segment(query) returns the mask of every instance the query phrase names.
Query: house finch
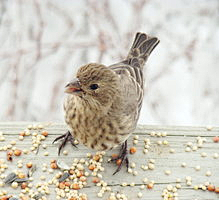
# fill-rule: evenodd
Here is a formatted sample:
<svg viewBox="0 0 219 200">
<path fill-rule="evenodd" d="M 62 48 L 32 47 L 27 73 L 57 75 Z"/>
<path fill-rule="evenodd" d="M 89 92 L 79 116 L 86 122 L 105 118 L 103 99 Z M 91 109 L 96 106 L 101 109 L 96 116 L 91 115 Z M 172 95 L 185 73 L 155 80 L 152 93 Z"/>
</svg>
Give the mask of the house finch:
<svg viewBox="0 0 219 200">
<path fill-rule="evenodd" d="M 67 141 L 73 141 L 73 138 L 88 147 L 99 151 L 104 150 L 109 150 L 121 144 L 123 144 L 119 155 L 117 159 L 121 159 L 121 163 L 116 172 L 119 171 L 124 160 L 128 166 L 127 151 L 127 139 L 136 127 L 142 105 L 142 103 L 144 92 L 143 67 L 148 57 L 159 42 L 159 40 L 155 37 L 151 37 L 143 33 L 137 33 L 135 37 L 134 42 L 128 54 L 127 58 L 120 62 L 113 65 L 107 66 L 97 63 L 91 63 L 80 67 L 74 79 L 66 85 L 65 91 L 68 95 L 64 102 L 65 120 L 70 130 L 65 134 L 55 139 L 54 142 L 60 139 L 63 139 L 58 152 L 63 148 Z"/>
</svg>

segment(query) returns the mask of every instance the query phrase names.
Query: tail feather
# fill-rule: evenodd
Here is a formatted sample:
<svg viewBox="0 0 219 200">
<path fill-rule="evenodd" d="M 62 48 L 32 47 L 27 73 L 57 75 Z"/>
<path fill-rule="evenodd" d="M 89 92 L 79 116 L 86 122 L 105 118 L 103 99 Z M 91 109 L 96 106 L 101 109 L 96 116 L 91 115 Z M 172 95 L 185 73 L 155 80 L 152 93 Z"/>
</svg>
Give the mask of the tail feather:
<svg viewBox="0 0 219 200">
<path fill-rule="evenodd" d="M 139 32 L 138 33 L 137 32 L 134 40 L 133 45 L 131 48 L 132 49 L 137 48 L 141 43 L 147 39 L 147 35 L 145 34 L 143 34 Z"/>
<path fill-rule="evenodd" d="M 139 33 L 139 31 L 136 35 L 132 46 L 126 60 L 130 65 L 134 67 L 138 67 L 143 68 L 143 67 L 149 56 L 153 50 L 158 44 L 159 42 L 158 38 L 149 36 L 144 33 Z"/>
</svg>

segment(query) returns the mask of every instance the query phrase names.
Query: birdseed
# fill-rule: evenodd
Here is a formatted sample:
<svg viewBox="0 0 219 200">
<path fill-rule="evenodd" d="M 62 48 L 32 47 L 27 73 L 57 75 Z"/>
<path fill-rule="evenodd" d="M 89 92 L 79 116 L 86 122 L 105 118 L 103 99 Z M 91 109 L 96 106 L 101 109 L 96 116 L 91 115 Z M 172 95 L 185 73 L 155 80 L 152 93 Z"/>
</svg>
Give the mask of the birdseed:
<svg viewBox="0 0 219 200">
<path fill-rule="evenodd" d="M 211 171 L 207 171 L 206 174 L 206 176 L 211 176 L 212 175 Z"/>
<path fill-rule="evenodd" d="M 74 193 L 70 191 L 78 191 L 75 194 L 76 199 L 79 198 L 79 190 L 84 187 L 89 176 L 94 176 L 99 178 L 101 182 L 97 182 L 97 187 L 101 187 L 96 196 L 104 196 L 106 192 L 114 189 L 109 187 L 106 182 L 102 182 L 103 175 L 99 173 L 105 169 L 95 161 L 98 160 L 103 162 L 103 157 L 96 159 L 99 156 L 93 156 L 90 152 L 88 155 L 89 162 L 85 159 L 75 159 L 74 165 L 68 167 L 67 171 L 71 169 L 75 172 L 64 180 L 65 184 L 60 185 L 64 189 L 55 188 L 59 190 L 56 190 L 57 199 L 68 198 Z M 35 124 L 35 128 L 30 129 L 29 134 L 32 139 L 33 151 L 37 151 L 36 150 L 41 143 L 43 148 L 47 148 L 47 144 L 42 144 L 41 141 L 46 139 L 44 135 L 37 131 L 37 127 Z M 58 179 L 58 178 L 53 178 L 45 183 L 37 184 L 38 192 L 45 195 L 50 193 L 48 185 L 59 185 Z M 51 165 L 44 163 L 42 167 L 47 173 L 55 173 L 52 177 L 56 177 L 57 171 L 55 170 L 60 170 L 61 174 L 59 178 L 61 177 L 66 173 L 65 169 L 58 168 L 50 169 Z M 28 184 L 24 181 L 21 186 L 23 187 L 22 190 L 23 195 L 31 193 L 31 191 L 34 196 L 34 190 L 30 189 L 36 187 L 31 183 Z M 177 200 L 178 196 L 177 189 L 181 189 L 181 185 L 177 183 L 171 190 L 168 194 L 168 199 L 172 198 L 175 200 Z M 33 181 L 32 177 L 28 178 L 18 179 L 17 177 L 15 182 L 10 183 L 13 188 L 18 188 L 22 181 L 26 180 Z M 16 141 L 11 141 L 10 144 L 0 148 L 4 150 L 10 149 L 15 152 L 20 149 L 16 149 Z M 144 190 L 146 185 L 147 189 L 152 189 L 154 185 L 153 181 L 149 181 L 148 179 L 144 179 L 145 185 L 140 185 L 140 189 Z M 149 159 L 148 165 L 141 165 L 145 169 L 155 169 L 155 160 Z M 150 147 L 150 139 L 144 139 L 144 149 L 147 154 Z M 129 169 L 131 169 L 132 174 L 137 176 L 138 172 L 136 170 L 132 170 L 131 168 L 138 168 L 137 163 L 132 162 Z M 127 199 L 124 194 L 120 193 L 116 195 L 110 195 L 108 199 L 113 198 Z M 198 145 L 204 148 L 203 143 L 205 143 L 207 139 L 199 137 L 197 141 Z M 189 147 L 194 151 L 198 149 L 198 146 L 191 142 L 188 142 L 187 145 Z M 17 161 L 17 166 L 23 167 L 24 166 L 26 170 L 27 163 L 21 160 Z M 94 169 L 90 173 L 85 171 L 90 164 L 95 165 Z M 155 132 L 155 136 L 159 137 L 163 137 L 167 135 L 162 133 L 162 132 Z M 47 178 L 46 173 L 44 173 L 39 177 L 43 182 Z M 204 190 L 208 190 L 208 185 L 201 185 L 200 189 Z M 186 184 L 190 186 L 192 185 L 192 179 L 186 180 Z M 138 191 L 137 197 L 141 198 L 144 194 Z M 22 149 L 22 153 L 32 153 L 28 150 Z M 165 170 L 165 174 L 169 175 L 171 174 L 171 170 Z M 214 153 L 212 158 L 218 158 L 218 153 Z M 165 145 L 169 144 L 167 140 L 165 140 L 161 143 Z M 0 180 L 0 187 L 4 187 L 4 182 Z M 170 149 L 169 152 L 174 154 L 175 150 L 174 149 Z M 197 165 L 195 168 L 197 171 L 200 170 L 200 166 Z M 42 200 L 47 199 L 47 196 L 41 196 Z M 127 182 L 120 185 L 123 186 L 128 186 Z M 211 171 L 207 171 L 205 175 L 210 174 L 211 176 Z M 138 141 L 139 137 L 134 137 L 134 140 Z M 128 185 L 133 186 L 136 184 L 133 182 Z M 23 137 L 23 138 L 27 136 L 26 131 Z M 1 173 L 0 171 L 1 177 L 6 178 Z M 67 155 L 66 150 L 62 153 Z M 0 170 L 2 170 L 1 165 L 1 160 L 0 163 Z M 32 168 L 31 164 L 28 168 Z M 80 174 L 80 170 L 84 172 Z M 74 184 L 69 184 L 74 181 Z M 31 133 L 33 129 L 35 132 Z M 0 189 L 0 196 L 2 191 Z M 18 169 L 22 171 L 24 169 Z M 181 182 L 181 180 L 179 180 L 176 181 Z M 164 196 L 167 194 L 165 192 Z M 154 144 L 154 141 L 151 142 Z"/>
<path fill-rule="evenodd" d="M 215 159 L 219 158 L 219 154 L 218 153 L 214 153 L 213 156 L 214 160 Z"/>
<path fill-rule="evenodd" d="M 171 173 L 171 171 L 169 170 L 165 170 L 165 174 L 168 175 L 172 174 Z"/>
<path fill-rule="evenodd" d="M 207 153 L 203 152 L 201 153 L 201 157 L 207 157 Z"/>
</svg>

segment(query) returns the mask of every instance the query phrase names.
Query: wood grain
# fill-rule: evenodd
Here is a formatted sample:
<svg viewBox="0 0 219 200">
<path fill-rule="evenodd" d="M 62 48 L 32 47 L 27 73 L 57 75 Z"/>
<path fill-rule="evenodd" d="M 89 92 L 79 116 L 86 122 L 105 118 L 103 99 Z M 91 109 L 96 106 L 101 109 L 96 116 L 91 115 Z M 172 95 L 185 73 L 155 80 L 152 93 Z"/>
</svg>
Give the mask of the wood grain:
<svg viewBox="0 0 219 200">
<path fill-rule="evenodd" d="M 178 190 L 178 200 L 215 200 L 219 198 L 219 195 L 213 192 L 198 190 L 193 190 L 193 185 L 203 184 L 207 181 L 219 187 L 219 178 L 218 174 L 219 166 L 219 159 L 213 159 L 213 153 L 219 153 L 219 143 L 215 143 L 211 140 L 214 136 L 219 135 L 219 127 L 213 127 L 210 131 L 205 127 L 162 126 L 153 126 L 139 125 L 133 135 L 139 135 L 139 143 L 136 145 L 137 153 L 133 155 L 129 155 L 129 160 L 136 163 L 137 176 L 127 173 L 125 167 L 117 174 L 112 176 L 116 166 L 112 163 L 107 163 L 109 156 L 113 153 L 118 152 L 118 149 L 108 152 L 104 158 L 104 164 L 105 170 L 103 174 L 103 180 L 107 182 L 114 192 L 124 192 L 129 200 L 134 200 L 138 199 L 137 194 L 140 191 L 143 195 L 142 200 L 159 200 L 164 198 L 161 195 L 164 188 L 169 184 L 175 185 L 177 177 L 182 179 L 182 188 Z M 34 175 L 34 183 L 39 182 L 39 176 L 44 175 L 49 180 L 55 174 L 49 174 L 41 169 L 43 163 L 49 164 L 51 159 L 58 159 L 57 152 L 57 144 L 52 145 L 52 141 L 58 136 L 66 132 L 67 128 L 64 124 L 60 123 L 41 123 L 47 125 L 45 129 L 49 131 L 49 135 L 43 143 L 48 145 L 48 148 L 45 150 L 40 146 L 38 154 L 31 153 L 14 159 L 11 163 L 7 161 L 9 168 L 4 174 L 7 174 L 15 168 L 18 160 L 23 159 L 24 163 L 31 161 L 37 164 L 38 169 Z M 31 146 L 31 136 L 27 136 L 22 142 L 18 140 L 19 132 L 23 130 L 30 124 L 40 124 L 31 122 L 0 122 L 0 131 L 2 131 L 6 140 L 0 143 L 0 148 L 13 140 L 17 141 L 16 147 L 20 149 L 29 149 Z M 70 153 L 66 156 L 61 153 L 60 159 L 71 165 L 74 158 L 86 158 L 86 152 L 95 153 L 82 145 L 78 145 L 77 149 L 68 144 L 65 148 Z M 89 181 L 88 184 L 82 191 L 86 193 L 90 200 L 102 199 L 106 200 L 110 193 L 105 193 L 103 198 L 97 197 L 97 192 L 101 189 Z M 185 152 L 186 143 L 191 142 L 196 143 L 196 136 L 206 137 L 207 141 L 203 146 L 196 151 L 190 152 Z M 140 187 L 143 183 L 143 178 L 156 181 L 153 190 L 145 189 L 141 191 Z M 147 164 L 149 159 L 155 159 L 155 170 L 142 171 L 141 166 Z M 143 154 L 144 142 L 144 138 L 149 138 L 152 144 L 148 154 Z M 14 194 L 18 195 L 21 189 L 13 189 L 8 186 L 3 186 L 0 190 L 7 190 L 9 194 Z M 150 134 L 152 131 L 159 132 L 167 132 L 167 137 L 151 137 Z M 51 194 L 46 198 L 52 200 L 57 198 L 54 191 L 54 186 L 50 186 L 51 190 Z M 186 186 L 185 179 L 186 176 L 192 176 L 192 186 Z M 135 187 L 123 187 L 119 185 L 123 182 L 131 183 L 135 182 Z M 157 140 L 166 140 L 170 143 L 167 145 L 158 145 Z M 6 151 L 0 151 L 0 158 L 6 159 Z M 133 145 L 133 140 L 131 136 L 128 141 L 129 147 Z M 212 176 L 208 177 L 205 175 L 207 170 L 212 171 Z M 201 157 L 201 152 L 207 152 L 207 158 Z M 173 173 L 169 175 L 165 175 L 164 170 L 169 170 Z M 193 168 L 200 164 L 201 170 L 197 171 Z M 186 168 L 181 167 L 182 162 L 188 163 Z M 45 151 L 50 152 L 48 157 L 43 155 Z M 175 153 L 169 153 L 170 148 L 175 149 Z M 25 166 L 22 170 L 26 171 Z"/>
</svg>

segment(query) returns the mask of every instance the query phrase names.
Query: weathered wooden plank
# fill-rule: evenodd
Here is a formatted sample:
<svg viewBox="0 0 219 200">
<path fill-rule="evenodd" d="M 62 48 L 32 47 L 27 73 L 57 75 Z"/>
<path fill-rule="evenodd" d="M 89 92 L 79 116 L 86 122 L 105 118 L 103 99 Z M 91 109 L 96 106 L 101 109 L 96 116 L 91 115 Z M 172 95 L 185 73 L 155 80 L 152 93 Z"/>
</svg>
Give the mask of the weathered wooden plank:
<svg viewBox="0 0 219 200">
<path fill-rule="evenodd" d="M 212 127 L 212 130 L 210 131 L 207 130 L 207 127 L 178 127 L 170 126 L 172 127 L 164 126 L 151 126 L 139 125 L 133 134 L 142 135 L 150 135 L 150 133 L 154 131 L 156 132 L 160 132 L 160 131 L 164 132 L 168 132 L 168 136 L 191 137 L 197 137 L 197 135 L 207 137 L 211 137 L 217 135 L 219 132 L 219 128 L 217 127 Z M 6 123 L 4 124 L 0 123 L 1 131 L 5 132 L 5 134 L 13 134 L 17 135 L 17 133 L 26 127 L 30 122 L 28 123 L 23 123 L 19 124 L 15 123 L 15 124 Z M 47 130 L 51 131 L 51 135 L 59 135 L 66 131 L 67 127 L 63 124 L 59 124 L 45 123 L 46 126 L 48 126 Z M 191 128 L 190 130 L 188 129 Z"/>
<path fill-rule="evenodd" d="M 118 152 L 118 148 L 112 151 L 108 152 L 104 159 L 104 164 L 105 170 L 103 174 L 103 178 L 111 187 L 114 192 L 123 191 L 128 197 L 131 200 L 137 199 L 137 193 L 141 191 L 143 195 L 142 200 L 152 200 L 161 199 L 162 190 L 169 184 L 175 185 L 176 178 L 182 178 L 182 189 L 178 190 L 180 200 L 197 199 L 218 199 L 218 195 L 214 193 L 193 190 L 193 186 L 186 186 L 185 179 L 186 176 L 191 176 L 193 180 L 191 185 L 202 184 L 207 181 L 219 186 L 218 168 L 219 164 L 219 159 L 213 159 L 213 153 L 219 153 L 219 143 L 212 143 L 212 137 L 219 134 L 219 127 L 213 127 L 210 131 L 205 127 L 196 127 L 152 126 L 140 126 L 135 130 L 135 135 L 139 135 L 139 143 L 136 145 L 137 149 L 137 153 L 129 156 L 129 160 L 136 163 L 137 176 L 127 173 L 124 166 L 121 172 L 112 177 L 115 168 L 115 164 L 106 162 L 112 153 Z M 42 174 L 46 176 L 48 181 L 55 174 L 50 174 L 41 171 L 41 167 L 43 163 L 49 164 L 51 159 L 61 159 L 70 165 L 75 158 L 85 158 L 87 152 L 95 153 L 80 144 L 76 149 L 68 144 L 65 149 L 69 151 L 69 155 L 64 157 L 63 153 L 59 158 L 57 155 L 57 145 L 50 144 L 56 136 L 64 133 L 67 129 L 65 125 L 61 123 L 52 123 L 45 129 L 49 131 L 49 137 L 42 143 L 49 145 L 46 150 L 40 146 L 39 151 L 37 155 L 32 153 L 21 157 L 25 163 L 32 161 L 38 165 L 38 169 L 34 176 L 34 182 L 40 181 L 39 178 Z M 18 136 L 19 132 L 25 129 L 30 122 L 0 122 L 0 129 L 6 137 L 6 141 L 0 142 L 0 147 L 6 145 L 12 140 L 17 140 L 16 147 L 20 149 L 29 149 L 31 146 L 31 136 L 27 137 L 22 141 L 18 141 Z M 196 144 L 196 136 L 202 136 L 208 139 L 204 146 L 196 151 L 190 152 L 185 152 L 186 143 L 189 142 Z M 99 188 L 89 181 L 87 187 L 82 189 L 88 196 L 92 200 L 98 199 L 97 194 Z M 155 187 L 151 190 L 145 189 L 140 191 L 140 186 L 144 177 L 155 181 Z M 155 170 L 142 171 L 141 165 L 146 165 L 149 159 L 155 159 Z M 151 144 L 148 154 L 143 154 L 144 142 L 144 138 L 150 138 Z M 159 132 L 167 132 L 167 137 L 151 137 L 150 134 L 152 131 Z M 119 185 L 123 182 L 131 183 L 135 182 L 137 186 L 131 187 L 122 187 Z M 15 158 L 13 162 L 10 164 L 6 174 L 14 168 L 19 158 Z M 8 187 L 3 187 L 11 194 L 18 194 L 20 190 L 15 190 Z M 55 199 L 54 186 L 51 186 L 51 194 L 47 199 Z M 157 140 L 166 140 L 170 143 L 167 145 L 158 145 Z M 5 158 L 6 154 L 4 151 L 0 151 L 0 158 Z M 208 177 L 205 174 L 208 169 L 212 172 L 212 176 Z M 207 158 L 201 157 L 201 152 L 207 152 Z M 181 168 L 181 162 L 187 162 L 187 167 Z M 171 170 L 171 175 L 165 175 L 164 170 Z M 197 171 L 193 168 L 200 164 L 201 170 Z M 45 157 L 44 154 L 45 150 L 49 152 L 49 156 Z M 129 146 L 133 146 L 131 136 L 129 141 Z M 169 153 L 170 148 L 175 149 L 175 153 Z M 102 199 L 107 199 L 108 192 Z"/>
</svg>

